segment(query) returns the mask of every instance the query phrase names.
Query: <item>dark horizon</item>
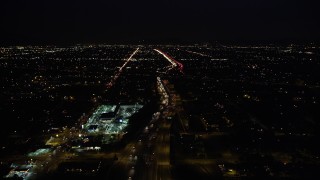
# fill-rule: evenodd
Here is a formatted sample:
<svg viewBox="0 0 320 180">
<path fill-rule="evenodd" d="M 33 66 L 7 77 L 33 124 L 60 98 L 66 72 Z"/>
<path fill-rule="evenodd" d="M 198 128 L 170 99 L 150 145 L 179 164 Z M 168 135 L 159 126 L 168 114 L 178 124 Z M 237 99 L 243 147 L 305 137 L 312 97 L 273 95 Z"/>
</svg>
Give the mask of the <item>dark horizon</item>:
<svg viewBox="0 0 320 180">
<path fill-rule="evenodd" d="M 86 2 L 82 0 L 65 2 L 61 1 L 43 2 L 36 0 L 28 1 L 16 0 L 3 2 L 0 9 L 0 19 L 2 26 L 0 33 L 0 45 L 32 44 L 37 45 L 57 44 L 58 45 L 92 43 L 98 44 L 103 43 L 128 44 L 144 42 L 151 44 L 163 43 L 224 42 L 246 43 L 251 42 L 274 42 L 287 43 L 304 42 L 320 42 L 320 21 L 317 3 L 311 0 L 286 0 L 279 2 L 275 0 L 268 1 L 264 0 L 257 1 L 247 0 L 240 2 L 235 0 L 221 1 L 210 1 L 206 0 L 198 1 L 168 1 L 154 2 L 142 0 L 138 1 L 104 1 L 98 0 Z"/>
<path fill-rule="evenodd" d="M 198 45 L 221 46 L 237 45 L 242 46 L 258 46 L 273 45 L 277 46 L 300 45 L 313 45 L 320 46 L 320 41 L 316 41 L 290 40 L 280 40 L 276 41 L 264 40 L 250 40 L 244 41 L 246 40 L 233 41 L 229 40 L 203 41 L 192 41 L 180 40 L 174 39 L 176 40 L 166 40 L 168 41 L 160 40 L 147 40 L 125 41 L 107 41 L 101 42 L 103 41 L 97 42 L 99 41 L 93 42 L 94 41 L 68 42 L 26 42 L 28 41 L 22 42 L 16 42 L 4 43 L 0 44 L 0 47 L 24 46 L 54 46 L 67 47 L 71 46 L 94 45 L 193 45 L 200 44 Z"/>
</svg>

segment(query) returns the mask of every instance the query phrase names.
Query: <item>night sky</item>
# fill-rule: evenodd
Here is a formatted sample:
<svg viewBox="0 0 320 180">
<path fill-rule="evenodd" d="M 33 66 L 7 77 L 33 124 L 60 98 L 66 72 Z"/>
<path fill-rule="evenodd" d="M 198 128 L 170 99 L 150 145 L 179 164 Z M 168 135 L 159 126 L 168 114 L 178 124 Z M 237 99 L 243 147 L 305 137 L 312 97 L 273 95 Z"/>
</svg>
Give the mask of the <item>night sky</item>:
<svg viewBox="0 0 320 180">
<path fill-rule="evenodd" d="M 210 42 L 217 41 L 238 42 L 273 41 L 277 42 L 284 41 L 311 41 L 318 42 L 320 38 L 320 15 L 319 6 L 316 0 L 157 0 L 83 0 L 1 0 L 0 9 L 0 20 L 1 24 L 0 44 L 64 44 L 87 43 L 118 43 L 151 42 L 157 43 L 192 42 Z"/>
</svg>

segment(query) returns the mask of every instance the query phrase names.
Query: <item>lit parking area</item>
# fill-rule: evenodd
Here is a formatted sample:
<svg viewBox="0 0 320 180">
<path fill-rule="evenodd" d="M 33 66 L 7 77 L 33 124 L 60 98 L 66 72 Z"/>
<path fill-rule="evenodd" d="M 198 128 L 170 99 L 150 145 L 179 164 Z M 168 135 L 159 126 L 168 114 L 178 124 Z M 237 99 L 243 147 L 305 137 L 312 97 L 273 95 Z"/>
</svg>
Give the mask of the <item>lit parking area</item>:
<svg viewBox="0 0 320 180">
<path fill-rule="evenodd" d="M 91 124 L 98 123 L 99 119 L 101 115 L 101 114 L 115 111 L 116 107 L 116 105 L 102 105 L 97 108 L 97 109 L 88 120 L 88 121 L 87 125 Z"/>
<path fill-rule="evenodd" d="M 29 163 L 30 164 L 18 165 L 12 164 L 11 166 L 12 170 L 3 178 L 14 179 L 18 178 L 26 180 L 28 179 L 32 179 L 33 171 L 33 167 L 34 169 L 36 165 Z"/>
<path fill-rule="evenodd" d="M 134 114 L 138 112 L 143 106 L 138 104 L 133 104 L 135 105 L 102 105 L 97 108 L 97 109 L 88 120 L 88 121 L 84 126 L 83 124 L 83 129 L 89 133 L 94 134 L 103 134 L 107 135 L 112 134 L 121 134 L 125 133 L 125 130 L 129 123 L 129 118 Z"/>
</svg>

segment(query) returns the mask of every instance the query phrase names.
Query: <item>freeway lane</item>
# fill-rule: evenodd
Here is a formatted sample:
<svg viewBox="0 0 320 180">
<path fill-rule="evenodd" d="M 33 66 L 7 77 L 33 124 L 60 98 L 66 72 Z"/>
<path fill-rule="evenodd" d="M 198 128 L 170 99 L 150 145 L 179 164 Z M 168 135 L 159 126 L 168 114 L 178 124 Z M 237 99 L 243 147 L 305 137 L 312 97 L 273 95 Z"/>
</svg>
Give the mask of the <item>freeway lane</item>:
<svg viewBox="0 0 320 180">
<path fill-rule="evenodd" d="M 130 179 L 128 178 L 134 176 L 135 172 L 135 168 L 137 160 L 138 159 L 137 152 L 141 150 L 141 147 L 140 149 L 139 144 L 134 143 L 134 141 L 130 143 L 121 151 L 122 152 L 117 153 L 118 160 L 114 162 L 114 163 L 106 172 L 106 178 L 109 179 Z"/>
<path fill-rule="evenodd" d="M 160 54 L 164 57 L 172 64 L 172 68 L 178 67 L 179 71 L 183 74 L 184 74 L 183 69 L 184 68 L 183 64 L 179 62 L 167 54 L 162 51 L 158 49 L 154 49 L 154 51 L 158 52 Z"/>
<path fill-rule="evenodd" d="M 138 53 L 139 49 L 138 47 L 130 56 L 125 62 L 119 69 L 119 71 L 118 71 L 107 85 L 107 88 L 110 89 L 114 84 L 119 77 L 122 73 L 123 72 L 123 68 L 125 68 L 127 64 L 131 61 L 134 55 Z"/>
<path fill-rule="evenodd" d="M 159 116 L 160 118 L 157 125 L 158 129 L 155 149 L 156 163 L 155 162 L 156 169 L 153 175 L 152 179 L 161 180 L 167 180 L 172 179 L 171 169 L 170 158 L 170 133 L 171 123 L 167 118 L 167 114 L 171 114 L 169 113 L 164 113 L 162 112 L 170 111 L 169 104 L 163 104 L 164 106 L 163 110 L 161 111 Z M 168 94 L 167 92 L 162 92 L 163 97 L 164 96 Z M 163 85 L 161 79 L 160 82 L 159 86 Z M 172 100 L 168 99 L 168 102 L 172 102 Z M 167 98 L 172 98 L 169 96 L 167 96 Z"/>
<path fill-rule="evenodd" d="M 162 120 L 160 126 L 157 139 L 155 151 L 156 157 L 156 169 L 155 176 L 153 179 L 159 180 L 163 180 L 172 179 L 171 175 L 170 156 L 170 123 L 166 122 L 164 121 L 166 120 Z"/>
</svg>

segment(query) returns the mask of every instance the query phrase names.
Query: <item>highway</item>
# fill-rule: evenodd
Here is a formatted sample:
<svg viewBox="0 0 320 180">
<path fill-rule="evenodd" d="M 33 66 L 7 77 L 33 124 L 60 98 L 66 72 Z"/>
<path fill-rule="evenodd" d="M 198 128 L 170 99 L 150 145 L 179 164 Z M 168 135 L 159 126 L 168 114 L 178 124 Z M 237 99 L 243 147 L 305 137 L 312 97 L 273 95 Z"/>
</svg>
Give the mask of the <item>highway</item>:
<svg viewBox="0 0 320 180">
<path fill-rule="evenodd" d="M 163 108 L 160 112 L 159 119 L 156 126 L 157 128 L 157 136 L 155 146 L 155 168 L 152 179 L 161 180 L 167 180 L 172 179 L 171 169 L 170 156 L 170 132 L 171 124 L 170 120 L 167 120 L 167 114 L 171 114 L 169 113 L 164 113 L 162 112 L 170 111 L 170 107 L 169 109 L 170 104 L 165 103 L 164 105 L 163 103 Z M 172 98 L 167 96 L 168 92 L 163 92 L 159 95 L 165 96 L 163 98 Z M 157 86 L 163 86 L 162 80 L 161 83 Z M 168 99 L 168 102 L 174 102 L 170 99 Z"/>
<path fill-rule="evenodd" d="M 106 177 L 110 179 L 138 179 L 147 180 L 151 179 L 168 180 L 172 179 L 171 175 L 170 156 L 170 123 L 162 118 L 158 119 L 152 119 L 153 123 L 148 126 L 146 131 L 142 133 L 138 139 L 134 140 L 126 146 L 122 152 L 117 154 L 119 160 L 115 162 L 111 168 L 109 169 Z"/>
<path fill-rule="evenodd" d="M 177 67 L 182 74 L 184 74 L 183 69 L 184 68 L 183 64 L 179 62 L 167 54 L 162 51 L 158 49 L 154 49 L 154 51 L 158 52 L 160 54 L 167 60 L 172 64 L 172 68 L 171 66 L 172 69 L 176 67 Z"/>
<path fill-rule="evenodd" d="M 169 122 L 167 122 L 163 119 L 162 118 L 160 125 L 158 135 L 156 142 L 155 154 L 156 156 L 156 168 L 155 177 L 152 179 L 161 180 L 167 180 L 172 179 L 171 174 L 170 155 L 170 128 L 171 126 Z"/>
<path fill-rule="evenodd" d="M 118 71 L 107 85 L 107 88 L 110 89 L 114 84 L 119 77 L 122 73 L 123 72 L 123 68 L 125 68 L 127 64 L 131 61 L 134 55 L 138 53 L 139 49 L 138 47 L 130 56 L 129 58 L 125 60 L 125 62 L 119 69 L 119 71 Z"/>
<path fill-rule="evenodd" d="M 108 174 L 106 177 L 110 179 L 135 179 L 148 180 L 152 179 L 161 180 L 168 180 L 172 179 L 170 159 L 170 134 L 171 122 L 167 120 L 167 116 L 162 112 L 169 111 L 169 105 L 165 102 L 163 102 L 163 108 L 160 112 L 160 106 L 159 111 L 155 113 L 150 121 L 149 125 L 144 128 L 144 130 L 139 137 L 128 144 L 122 152 L 118 154 L 119 160 L 108 170 Z M 159 91 L 160 95 L 164 97 L 161 98 L 167 98 L 165 91 Z"/>
<path fill-rule="evenodd" d="M 106 170 L 106 179 L 131 179 L 135 174 L 135 168 L 138 157 L 136 154 L 136 144 L 134 143 L 130 143 L 126 145 L 126 146 L 123 150 L 115 154 L 117 155 L 118 160 L 116 160 L 110 168 Z"/>
</svg>

